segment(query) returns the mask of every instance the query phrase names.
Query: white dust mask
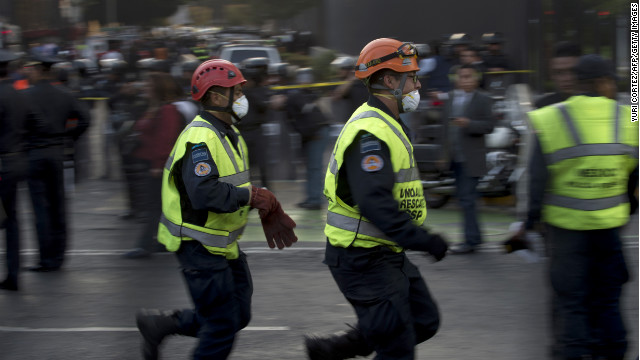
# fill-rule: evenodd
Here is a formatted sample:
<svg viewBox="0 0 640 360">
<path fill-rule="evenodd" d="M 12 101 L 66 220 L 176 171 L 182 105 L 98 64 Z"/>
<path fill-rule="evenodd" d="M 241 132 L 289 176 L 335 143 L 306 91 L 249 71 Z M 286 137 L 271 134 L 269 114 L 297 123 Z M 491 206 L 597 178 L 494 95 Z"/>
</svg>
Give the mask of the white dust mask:
<svg viewBox="0 0 640 360">
<path fill-rule="evenodd" d="M 235 113 L 238 118 L 242 118 L 243 117 L 248 113 L 249 107 L 249 103 L 247 98 L 243 94 L 243 96 L 234 101 L 233 105 L 232 106 L 232 111 Z"/>
<path fill-rule="evenodd" d="M 420 100 L 420 95 L 417 89 L 413 91 L 408 93 L 404 95 L 403 94 L 402 102 L 403 112 L 411 112 L 415 111 L 418 107 Z"/>
</svg>

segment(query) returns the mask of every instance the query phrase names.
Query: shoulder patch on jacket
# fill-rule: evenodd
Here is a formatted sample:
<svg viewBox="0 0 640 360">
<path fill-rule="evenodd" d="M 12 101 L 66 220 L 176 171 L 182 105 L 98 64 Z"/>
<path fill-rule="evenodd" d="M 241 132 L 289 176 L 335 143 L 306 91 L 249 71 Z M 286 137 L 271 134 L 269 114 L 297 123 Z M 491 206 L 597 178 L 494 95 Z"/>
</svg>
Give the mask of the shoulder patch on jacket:
<svg viewBox="0 0 640 360">
<path fill-rule="evenodd" d="M 192 147 L 191 157 L 194 164 L 200 162 L 209 160 L 209 153 L 206 146 L 203 145 L 205 144 L 199 144 Z"/>
<path fill-rule="evenodd" d="M 384 163 L 383 158 L 377 155 L 369 155 L 363 157 L 361 163 L 361 168 L 366 172 L 375 172 L 380 170 L 384 167 Z"/>
<path fill-rule="evenodd" d="M 376 151 L 381 150 L 381 145 L 380 140 L 371 134 L 369 133 L 365 133 L 361 135 L 360 140 L 360 153 L 364 153 L 372 151 Z"/>
<path fill-rule="evenodd" d="M 195 174 L 200 177 L 205 176 L 211 173 L 211 165 L 207 163 L 203 162 L 199 162 L 201 163 L 196 164 L 194 170 Z"/>
</svg>

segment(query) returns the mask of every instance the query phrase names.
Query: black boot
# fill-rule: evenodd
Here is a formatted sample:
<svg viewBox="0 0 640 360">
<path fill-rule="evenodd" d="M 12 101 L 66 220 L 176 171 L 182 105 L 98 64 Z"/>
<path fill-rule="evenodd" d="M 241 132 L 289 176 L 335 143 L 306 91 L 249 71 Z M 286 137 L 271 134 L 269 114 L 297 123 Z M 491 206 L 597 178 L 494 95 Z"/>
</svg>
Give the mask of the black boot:
<svg viewBox="0 0 640 360">
<path fill-rule="evenodd" d="M 178 333 L 179 328 L 175 310 L 164 311 L 151 309 L 140 309 L 136 315 L 136 321 L 138 329 L 143 337 L 142 348 L 143 358 L 146 360 L 158 360 L 158 348 L 165 336 Z"/>
<path fill-rule="evenodd" d="M 356 328 L 351 328 L 346 332 L 325 336 L 305 336 L 305 343 L 309 359 L 314 360 L 340 360 L 353 358 L 357 356 L 366 356 L 372 353 L 373 349 L 368 345 L 360 333 Z"/>
</svg>

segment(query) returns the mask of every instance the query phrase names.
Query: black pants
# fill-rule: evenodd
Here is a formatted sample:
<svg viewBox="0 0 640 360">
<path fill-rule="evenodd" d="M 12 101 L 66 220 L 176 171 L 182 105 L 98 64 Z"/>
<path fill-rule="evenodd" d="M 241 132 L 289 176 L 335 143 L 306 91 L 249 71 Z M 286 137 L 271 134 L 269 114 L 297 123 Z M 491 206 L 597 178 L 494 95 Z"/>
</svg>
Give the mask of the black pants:
<svg viewBox="0 0 640 360">
<path fill-rule="evenodd" d="M 158 231 L 158 225 L 162 212 L 162 199 L 161 195 L 162 189 L 162 176 L 155 177 L 150 174 L 151 166 L 143 161 L 139 161 L 140 164 L 146 164 L 145 169 L 138 174 L 139 178 L 135 180 L 142 185 L 139 191 L 142 191 L 141 198 L 143 202 L 144 209 L 139 216 L 143 219 L 144 223 L 141 230 L 137 243 L 137 247 L 144 249 L 150 252 L 154 252 L 161 247 L 156 240 L 156 236 Z"/>
<path fill-rule="evenodd" d="M 439 326 L 439 311 L 417 267 L 410 262 L 404 253 L 396 253 L 385 247 L 376 247 L 371 249 L 359 248 L 336 248 L 327 243 L 325 261 L 341 291 L 354 308 L 358 318 L 358 329 L 375 352 L 377 360 L 401 359 L 408 360 L 415 358 L 414 347 L 435 335 Z"/>
<path fill-rule="evenodd" d="M 6 218 L 3 224 L 6 232 L 6 242 L 7 280 L 17 283 L 20 263 L 19 253 L 20 247 L 20 234 L 16 206 L 17 208 L 17 191 L 18 183 L 24 178 L 26 171 L 26 159 L 23 154 L 13 154 L 9 155 L 0 155 L 0 160 L 2 163 L 2 169 L 0 169 L 0 199 L 6 213 Z"/>
<path fill-rule="evenodd" d="M 564 358 L 578 358 L 584 355 L 600 356 L 610 359 L 621 359 L 624 355 L 627 347 L 626 332 L 620 311 L 620 298 L 623 284 L 628 281 L 628 272 L 622 249 L 618 228 L 586 231 L 575 231 L 548 226 L 551 248 L 550 271 L 551 281 L 558 307 L 560 329 L 558 342 L 563 348 Z"/>
<path fill-rule="evenodd" d="M 64 260 L 64 254 L 67 247 L 67 229 L 63 167 L 63 151 L 62 146 L 49 147 L 30 150 L 28 154 L 29 162 L 28 184 L 34 211 L 40 255 L 39 265 L 50 267 L 61 267 Z"/>
<path fill-rule="evenodd" d="M 245 254 L 241 252 L 239 258 L 234 260 L 228 260 L 221 256 L 211 254 L 198 241 L 183 241 L 180 248 L 176 253 L 182 268 L 182 272 L 196 309 L 181 311 L 178 315 L 180 334 L 199 338 L 199 343 L 194 352 L 193 358 L 197 360 L 219 360 L 226 359 L 231 352 L 236 333 L 248 325 L 251 315 L 251 302 L 253 287 L 251 276 Z"/>
</svg>

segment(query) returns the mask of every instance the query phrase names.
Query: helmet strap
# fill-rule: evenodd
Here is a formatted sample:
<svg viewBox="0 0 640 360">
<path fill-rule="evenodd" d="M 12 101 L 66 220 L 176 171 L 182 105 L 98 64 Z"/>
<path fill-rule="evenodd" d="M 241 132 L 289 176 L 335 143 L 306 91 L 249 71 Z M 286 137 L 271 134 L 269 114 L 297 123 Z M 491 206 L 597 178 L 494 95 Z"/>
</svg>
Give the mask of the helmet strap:
<svg viewBox="0 0 640 360">
<path fill-rule="evenodd" d="M 400 82 L 399 87 L 391 91 L 392 95 L 395 97 L 397 104 L 399 113 L 404 113 L 404 110 L 402 104 L 402 100 L 403 96 L 402 92 L 404 88 L 407 78 L 407 73 L 402 73 L 402 76 Z"/>
<path fill-rule="evenodd" d="M 235 113 L 232 108 L 234 100 L 234 88 L 230 86 L 229 91 L 228 102 L 226 107 L 216 106 L 203 106 L 203 109 L 207 111 L 223 112 L 228 113 L 232 116 L 232 123 L 237 124 L 241 120 Z"/>
</svg>

